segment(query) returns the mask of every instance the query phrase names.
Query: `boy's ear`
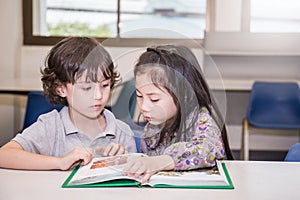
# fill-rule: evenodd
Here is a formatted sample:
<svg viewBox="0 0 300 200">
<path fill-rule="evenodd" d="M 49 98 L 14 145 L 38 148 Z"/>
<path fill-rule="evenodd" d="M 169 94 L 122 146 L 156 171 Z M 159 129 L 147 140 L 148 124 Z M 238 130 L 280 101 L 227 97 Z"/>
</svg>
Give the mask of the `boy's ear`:
<svg viewBox="0 0 300 200">
<path fill-rule="evenodd" d="M 58 95 L 64 98 L 65 96 L 66 98 L 67 94 L 66 87 L 63 85 L 59 86 L 56 88 L 56 91 L 57 95 Z"/>
</svg>

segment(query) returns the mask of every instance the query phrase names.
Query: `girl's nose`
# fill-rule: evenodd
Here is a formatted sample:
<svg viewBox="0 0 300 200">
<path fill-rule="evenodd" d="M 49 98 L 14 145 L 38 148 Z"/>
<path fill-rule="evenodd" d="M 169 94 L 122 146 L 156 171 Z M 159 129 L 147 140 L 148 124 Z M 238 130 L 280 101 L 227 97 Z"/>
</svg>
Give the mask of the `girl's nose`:
<svg viewBox="0 0 300 200">
<path fill-rule="evenodd" d="M 149 101 L 148 101 L 144 99 L 143 102 L 142 100 L 140 105 L 142 105 L 140 107 L 141 111 L 145 112 L 149 112 L 151 107 Z"/>
<path fill-rule="evenodd" d="M 98 84 L 95 88 L 94 95 L 94 99 L 101 99 L 103 96 L 101 89 L 101 88 Z"/>
</svg>

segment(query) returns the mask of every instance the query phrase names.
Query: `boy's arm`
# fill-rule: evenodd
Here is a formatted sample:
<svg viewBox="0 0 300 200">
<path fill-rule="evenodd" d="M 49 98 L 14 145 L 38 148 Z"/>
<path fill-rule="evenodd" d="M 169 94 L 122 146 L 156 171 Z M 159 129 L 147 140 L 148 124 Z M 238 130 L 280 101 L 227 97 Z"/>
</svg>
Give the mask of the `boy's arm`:
<svg viewBox="0 0 300 200">
<path fill-rule="evenodd" d="M 7 144 L 0 148 L 0 167 L 3 168 L 17 169 L 40 170 L 54 170 L 52 169 L 66 170 L 70 169 L 75 164 L 81 161 L 85 164 L 89 163 L 93 157 L 93 154 L 87 149 L 83 147 L 77 147 L 65 156 L 61 158 L 57 157 L 41 155 L 25 151 L 20 144 L 14 141 L 7 142 Z"/>
</svg>

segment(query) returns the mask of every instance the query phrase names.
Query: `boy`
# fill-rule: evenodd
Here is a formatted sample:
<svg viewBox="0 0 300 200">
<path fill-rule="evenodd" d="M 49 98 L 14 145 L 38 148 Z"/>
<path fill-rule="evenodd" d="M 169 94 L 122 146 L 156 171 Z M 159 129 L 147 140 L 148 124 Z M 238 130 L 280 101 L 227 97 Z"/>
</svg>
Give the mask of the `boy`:
<svg viewBox="0 0 300 200">
<path fill-rule="evenodd" d="M 109 54 L 95 39 L 83 37 L 71 37 L 63 40 L 53 47 L 47 57 L 45 63 L 45 68 L 41 70 L 44 93 L 52 103 L 65 105 L 60 112 L 55 110 L 40 116 L 37 121 L 5 145 L 0 150 L 0 167 L 5 168 L 40 170 L 50 170 L 54 169 L 67 170 L 71 168 L 79 162 L 86 164 L 90 162 L 97 150 L 103 156 L 122 154 L 126 152 L 136 152 L 134 137 L 132 132 L 128 125 L 116 119 L 112 113 L 104 108 L 108 101 L 111 89 L 119 78 L 119 74 L 115 71 L 115 67 Z"/>
</svg>

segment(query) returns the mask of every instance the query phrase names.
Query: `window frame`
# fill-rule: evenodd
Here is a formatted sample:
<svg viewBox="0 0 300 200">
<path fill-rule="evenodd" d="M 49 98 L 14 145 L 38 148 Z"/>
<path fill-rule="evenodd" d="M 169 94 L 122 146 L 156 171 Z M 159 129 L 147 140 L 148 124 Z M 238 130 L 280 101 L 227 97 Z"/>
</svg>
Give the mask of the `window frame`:
<svg viewBox="0 0 300 200">
<path fill-rule="evenodd" d="M 117 37 L 111 38 L 95 37 L 100 43 L 108 39 L 108 42 L 104 42 L 106 46 L 119 47 L 142 47 L 149 44 L 170 43 L 177 43 L 184 44 L 189 47 L 198 47 L 203 45 L 205 39 L 192 39 L 195 41 L 194 44 L 190 42 L 191 39 L 176 39 L 154 38 L 119 38 L 119 27 L 117 27 Z M 62 37 L 54 36 L 39 36 L 33 35 L 33 0 L 23 0 L 22 6 L 23 16 L 23 45 L 36 45 L 40 46 L 53 45 L 66 37 L 60 36 Z M 118 9 L 117 11 L 118 15 L 117 20 L 120 21 L 120 9 L 119 11 L 120 5 L 120 0 L 118 0 Z M 209 11 L 207 8 L 206 15 L 206 26 L 208 26 L 208 16 L 207 12 Z M 207 0 L 207 5 L 209 1 Z"/>
</svg>

